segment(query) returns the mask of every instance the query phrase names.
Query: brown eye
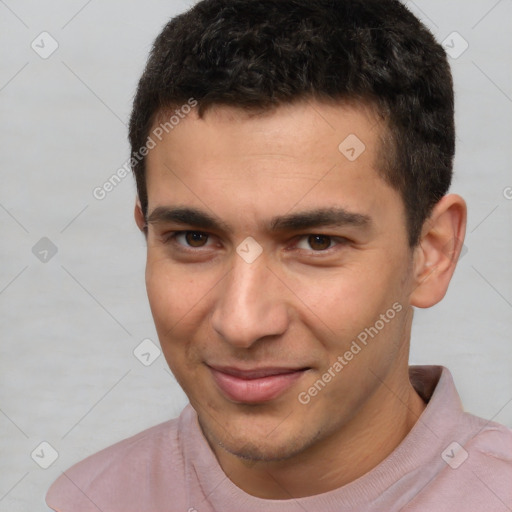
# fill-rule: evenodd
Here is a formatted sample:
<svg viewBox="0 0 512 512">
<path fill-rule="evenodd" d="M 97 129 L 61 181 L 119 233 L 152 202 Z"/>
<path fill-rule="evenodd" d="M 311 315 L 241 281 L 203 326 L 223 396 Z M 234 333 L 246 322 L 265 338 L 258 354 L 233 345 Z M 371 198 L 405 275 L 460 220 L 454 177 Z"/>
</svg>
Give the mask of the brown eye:
<svg viewBox="0 0 512 512">
<path fill-rule="evenodd" d="M 323 235 L 308 235 L 308 243 L 311 248 L 316 251 L 322 251 L 330 248 L 331 244 L 331 237 Z"/>
<path fill-rule="evenodd" d="M 208 235 L 204 233 L 195 231 L 187 231 L 185 234 L 185 239 L 188 245 L 192 247 L 202 247 L 207 244 L 208 239 Z"/>
</svg>

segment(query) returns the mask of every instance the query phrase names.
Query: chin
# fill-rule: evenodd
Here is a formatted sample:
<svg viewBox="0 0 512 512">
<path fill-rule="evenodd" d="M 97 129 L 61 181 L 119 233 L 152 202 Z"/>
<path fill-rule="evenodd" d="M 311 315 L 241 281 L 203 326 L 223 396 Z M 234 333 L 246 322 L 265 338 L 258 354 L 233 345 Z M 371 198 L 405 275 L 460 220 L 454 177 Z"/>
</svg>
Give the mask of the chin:
<svg viewBox="0 0 512 512">
<path fill-rule="evenodd" d="M 318 440 L 320 433 L 314 433 L 307 435 L 304 431 L 304 425 L 295 432 L 289 423 L 284 422 L 280 425 L 271 427 L 262 432 L 263 429 L 249 429 L 244 432 L 239 429 L 233 428 L 234 432 L 219 431 L 218 425 L 212 425 L 213 429 L 209 429 L 210 425 L 205 425 L 207 431 L 203 428 L 207 438 L 211 444 L 216 444 L 231 454 L 243 460 L 268 462 L 285 460 L 295 457 L 304 451 Z"/>
<path fill-rule="evenodd" d="M 264 440 L 259 443 L 253 440 L 242 443 L 232 443 L 226 444 L 219 440 L 219 445 L 225 450 L 243 460 L 258 462 L 269 462 L 287 460 L 297 455 L 303 451 L 305 447 L 300 443 L 294 442 L 289 440 L 284 444 L 278 444 L 270 443 Z"/>
</svg>

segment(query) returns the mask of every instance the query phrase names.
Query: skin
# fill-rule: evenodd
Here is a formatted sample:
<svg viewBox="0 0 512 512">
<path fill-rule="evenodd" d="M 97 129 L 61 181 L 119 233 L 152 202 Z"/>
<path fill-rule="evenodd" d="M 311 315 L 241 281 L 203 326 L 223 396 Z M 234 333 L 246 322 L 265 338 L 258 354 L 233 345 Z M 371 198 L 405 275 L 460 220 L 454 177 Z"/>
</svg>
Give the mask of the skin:
<svg viewBox="0 0 512 512">
<path fill-rule="evenodd" d="M 430 307 L 443 298 L 452 275 L 465 232 L 466 208 L 463 199 L 453 194 L 443 197 L 424 226 L 419 245 L 409 248 L 402 198 L 377 173 L 380 126 L 370 108 L 317 102 L 312 99 L 255 115 L 227 106 L 213 106 L 200 119 L 194 110 L 152 149 L 147 158 L 148 215 L 145 219 L 137 202 L 134 218 L 147 237 L 147 292 L 165 359 L 197 412 L 201 428 L 226 475 L 241 489 L 260 498 L 283 499 L 313 495 L 338 488 L 365 474 L 392 452 L 412 428 L 425 406 L 408 379 L 408 358 L 413 306 Z M 274 367 L 307 368 L 284 393 L 269 401 L 253 404 L 239 403 L 226 397 L 215 383 L 210 367 L 214 365 L 248 368 Z M 298 400 L 299 393 L 306 391 L 347 351 L 360 332 L 371 326 L 397 302 L 403 308 L 306 405 Z M 369 219 L 365 224 L 316 225 L 298 229 L 289 223 L 273 231 L 272 219 L 328 208 L 341 208 Z M 216 220 L 218 226 L 206 229 L 185 213 L 179 222 L 154 212 L 178 207 L 194 208 Z M 367 147 L 352 163 L 337 148 L 349 134 L 355 134 Z M 235 250 L 249 236 L 255 239 L 263 251 L 253 263 L 247 263 Z M 308 235 L 324 235 L 312 240 Z"/>
</svg>

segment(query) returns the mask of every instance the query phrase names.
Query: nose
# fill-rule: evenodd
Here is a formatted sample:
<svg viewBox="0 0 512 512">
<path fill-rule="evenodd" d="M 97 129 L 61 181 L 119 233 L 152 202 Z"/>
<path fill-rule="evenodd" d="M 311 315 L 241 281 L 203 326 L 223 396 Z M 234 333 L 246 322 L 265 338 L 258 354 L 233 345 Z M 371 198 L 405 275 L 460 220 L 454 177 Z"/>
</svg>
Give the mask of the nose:
<svg viewBox="0 0 512 512">
<path fill-rule="evenodd" d="M 248 263 L 238 256 L 234 254 L 234 262 L 231 270 L 222 281 L 221 285 L 217 290 L 217 298 L 211 319 L 213 328 L 227 343 L 239 348 L 249 348 L 259 340 L 266 337 L 282 335 L 287 329 L 289 324 L 289 307 L 286 300 L 287 295 L 285 286 L 267 266 L 264 258 L 260 256 L 255 262 Z"/>
</svg>

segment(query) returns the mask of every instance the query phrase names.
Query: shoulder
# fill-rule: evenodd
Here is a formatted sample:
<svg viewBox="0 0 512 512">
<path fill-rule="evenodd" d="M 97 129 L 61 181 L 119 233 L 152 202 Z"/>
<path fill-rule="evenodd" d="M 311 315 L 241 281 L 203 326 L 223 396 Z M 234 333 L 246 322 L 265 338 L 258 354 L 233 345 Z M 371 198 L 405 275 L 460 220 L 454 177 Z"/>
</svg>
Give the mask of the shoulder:
<svg viewBox="0 0 512 512">
<path fill-rule="evenodd" d="M 179 444 L 179 419 L 174 419 L 148 429 L 108 447 L 78 463 L 62 473 L 49 489 L 46 497 L 47 505 L 60 512 L 71 511 L 75 512 L 105 510 L 143 510 L 139 504 L 147 503 L 149 497 L 161 479 L 177 483 L 184 478 L 182 455 Z"/>
<path fill-rule="evenodd" d="M 458 504 L 465 500 L 465 510 L 486 511 L 508 511 L 512 509 L 512 430 L 502 425 L 477 418 L 472 416 L 470 421 L 479 426 L 478 432 L 459 448 L 454 450 L 454 458 L 448 459 L 453 454 L 446 449 L 444 453 L 444 459 L 447 465 L 444 470 L 445 476 L 440 496 L 447 494 L 450 489 L 458 489 Z"/>
<path fill-rule="evenodd" d="M 509 496 L 512 497 L 512 490 L 510 483 L 512 480 L 512 430 L 503 425 L 467 414 L 468 419 L 475 427 L 476 433 L 465 443 L 464 448 L 467 453 L 467 459 L 473 458 L 473 468 L 476 473 L 486 474 L 492 474 L 494 482 L 499 482 L 502 476 L 506 476 L 506 485 L 509 490 Z"/>
<path fill-rule="evenodd" d="M 464 413 L 459 425 L 461 436 L 454 435 L 452 440 L 446 440 L 446 446 L 440 455 L 442 460 L 442 469 L 410 504 L 405 510 L 436 510 L 436 512 L 450 512 L 454 510 L 471 510 L 475 512 L 500 511 L 506 512 L 512 510 L 512 430 L 505 426 Z"/>
<path fill-rule="evenodd" d="M 472 459 L 474 463 L 482 467 L 501 468 L 512 473 L 512 430 L 507 426 L 464 412 L 457 423 L 455 430 L 451 430 L 453 434 L 460 437 L 460 444 L 464 450 L 463 455 L 468 461 Z M 458 441 L 456 437 L 454 441 Z"/>
</svg>

